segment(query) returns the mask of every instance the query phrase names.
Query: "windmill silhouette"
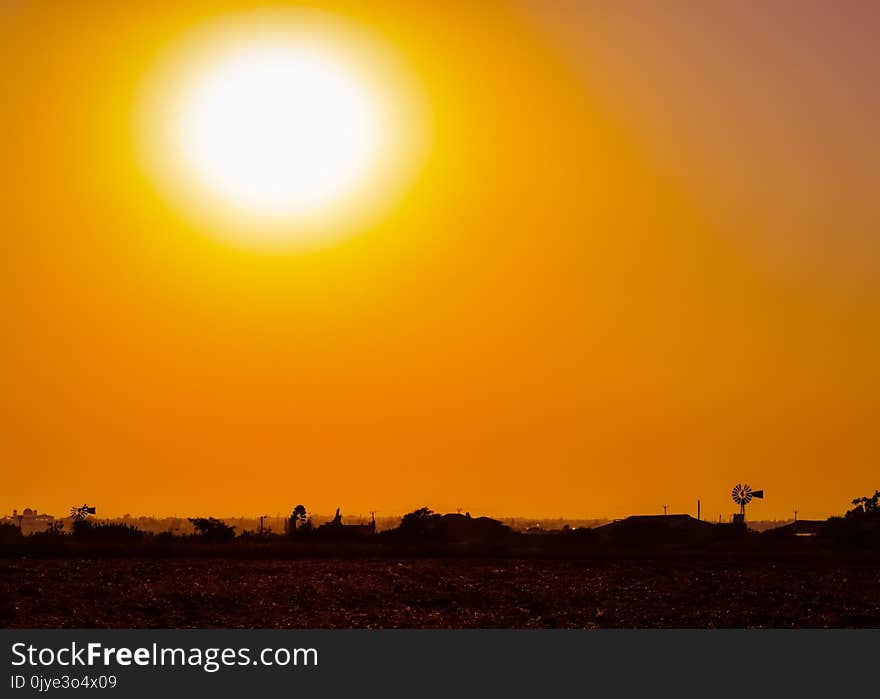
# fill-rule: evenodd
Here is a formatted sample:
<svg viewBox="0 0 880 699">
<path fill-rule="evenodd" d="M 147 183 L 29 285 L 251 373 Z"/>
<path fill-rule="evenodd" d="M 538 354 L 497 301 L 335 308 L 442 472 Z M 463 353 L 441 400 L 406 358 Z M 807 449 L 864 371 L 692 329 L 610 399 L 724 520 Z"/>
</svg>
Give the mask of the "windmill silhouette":
<svg viewBox="0 0 880 699">
<path fill-rule="evenodd" d="M 764 495 L 763 490 L 754 490 L 747 484 L 737 484 L 732 490 L 732 498 L 734 502 L 740 505 L 740 513 L 744 518 L 745 512 L 745 506 L 754 498 L 763 499 Z"/>
<path fill-rule="evenodd" d="M 96 515 L 96 507 L 90 507 L 85 503 L 80 507 L 71 507 L 71 518 L 75 521 L 83 521 L 90 515 Z"/>
</svg>

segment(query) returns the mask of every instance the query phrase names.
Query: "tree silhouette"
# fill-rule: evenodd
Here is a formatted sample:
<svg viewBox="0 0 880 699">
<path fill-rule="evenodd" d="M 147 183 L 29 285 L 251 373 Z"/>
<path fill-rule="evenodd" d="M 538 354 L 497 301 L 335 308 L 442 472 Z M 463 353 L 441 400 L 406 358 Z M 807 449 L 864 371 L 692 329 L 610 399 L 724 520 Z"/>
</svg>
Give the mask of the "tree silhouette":
<svg viewBox="0 0 880 699">
<path fill-rule="evenodd" d="M 436 514 L 428 507 L 423 507 L 404 515 L 400 523 L 399 531 L 404 534 L 414 536 L 423 535 L 429 531 L 433 523 L 440 519 L 440 515 Z"/>
<path fill-rule="evenodd" d="M 865 517 L 875 517 L 880 516 L 880 490 L 875 490 L 875 493 L 869 497 L 861 497 L 852 500 L 853 509 L 849 510 L 845 515 L 847 519 L 851 519 Z"/>
<path fill-rule="evenodd" d="M 308 519 L 307 512 L 305 506 L 301 504 L 297 504 L 294 508 L 288 521 L 288 533 L 292 535 L 296 532 L 298 526 L 304 526 Z"/>
<path fill-rule="evenodd" d="M 207 518 L 188 518 L 188 521 L 192 523 L 197 533 L 206 541 L 228 541 L 234 538 L 235 534 L 234 531 L 236 527 L 227 525 L 223 522 L 212 517 Z"/>
</svg>

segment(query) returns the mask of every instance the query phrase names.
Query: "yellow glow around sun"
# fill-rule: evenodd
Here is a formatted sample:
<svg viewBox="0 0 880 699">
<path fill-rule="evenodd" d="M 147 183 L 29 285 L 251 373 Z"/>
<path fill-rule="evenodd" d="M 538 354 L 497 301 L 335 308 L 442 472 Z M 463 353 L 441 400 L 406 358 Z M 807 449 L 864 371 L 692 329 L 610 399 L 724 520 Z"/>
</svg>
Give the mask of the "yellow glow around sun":
<svg viewBox="0 0 880 699">
<path fill-rule="evenodd" d="M 416 168 L 425 142 L 425 111 L 418 91 L 386 49 L 339 20 L 321 14 L 277 11 L 252 15 L 235 15 L 191 33 L 168 49 L 145 84 L 138 112 L 137 128 L 142 162 L 160 191 L 186 217 L 210 233 L 242 245 L 287 248 L 319 245 L 354 232 L 394 204 Z"/>
</svg>

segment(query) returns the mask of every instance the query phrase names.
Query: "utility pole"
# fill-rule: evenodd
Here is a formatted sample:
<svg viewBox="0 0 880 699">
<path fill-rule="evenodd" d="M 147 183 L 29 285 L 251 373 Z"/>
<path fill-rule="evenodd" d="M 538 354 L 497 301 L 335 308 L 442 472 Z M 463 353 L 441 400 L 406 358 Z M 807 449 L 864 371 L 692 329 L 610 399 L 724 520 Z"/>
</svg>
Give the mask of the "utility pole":
<svg viewBox="0 0 880 699">
<path fill-rule="evenodd" d="M 259 530 L 260 536 L 262 536 L 264 532 L 264 521 L 267 517 L 267 515 L 261 515 L 259 519 L 260 521 Z"/>
<path fill-rule="evenodd" d="M 698 499 L 697 504 L 697 517 L 698 521 L 701 521 L 701 504 L 700 499 Z"/>
<path fill-rule="evenodd" d="M 667 507 L 668 507 L 665 503 L 663 506 L 664 514 L 665 517 L 667 514 Z"/>
<path fill-rule="evenodd" d="M 798 514 L 799 510 L 798 509 L 794 509 L 793 511 L 794 517 L 794 521 L 797 522 L 798 520 Z"/>
</svg>

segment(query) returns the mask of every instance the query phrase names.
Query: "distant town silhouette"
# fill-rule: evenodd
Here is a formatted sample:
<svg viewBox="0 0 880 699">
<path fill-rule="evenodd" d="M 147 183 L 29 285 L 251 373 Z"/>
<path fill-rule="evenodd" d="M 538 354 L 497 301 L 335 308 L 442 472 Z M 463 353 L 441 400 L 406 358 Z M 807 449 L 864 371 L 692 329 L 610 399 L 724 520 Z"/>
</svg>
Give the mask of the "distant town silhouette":
<svg viewBox="0 0 880 699">
<path fill-rule="evenodd" d="M 850 510 L 826 520 L 797 519 L 749 526 L 745 518 L 744 490 L 739 485 L 734 490 L 734 500 L 742 509 L 727 521 L 710 522 L 688 514 L 633 515 L 619 520 L 587 520 L 550 526 L 535 520 L 503 521 L 484 516 L 471 516 L 470 512 L 439 514 L 424 506 L 397 518 L 377 519 L 374 512 L 345 522 L 340 508 L 332 518 L 316 518 L 300 503 L 287 516 L 221 519 L 211 516 L 176 518 L 126 517 L 100 520 L 94 505 L 73 506 L 69 517 L 57 518 L 28 507 L 0 520 L 0 543 L 6 550 L 24 548 L 76 552 L 79 545 L 123 545 L 135 553 L 157 547 L 169 550 L 203 544 L 298 546 L 307 549 L 332 550 L 336 544 L 351 552 L 357 544 L 372 552 L 446 548 L 449 553 L 511 552 L 521 554 L 553 551 L 560 553 L 707 550 L 728 546 L 763 547 L 787 544 L 825 546 L 835 549 L 880 549 L 880 491 L 853 500 Z"/>
</svg>

